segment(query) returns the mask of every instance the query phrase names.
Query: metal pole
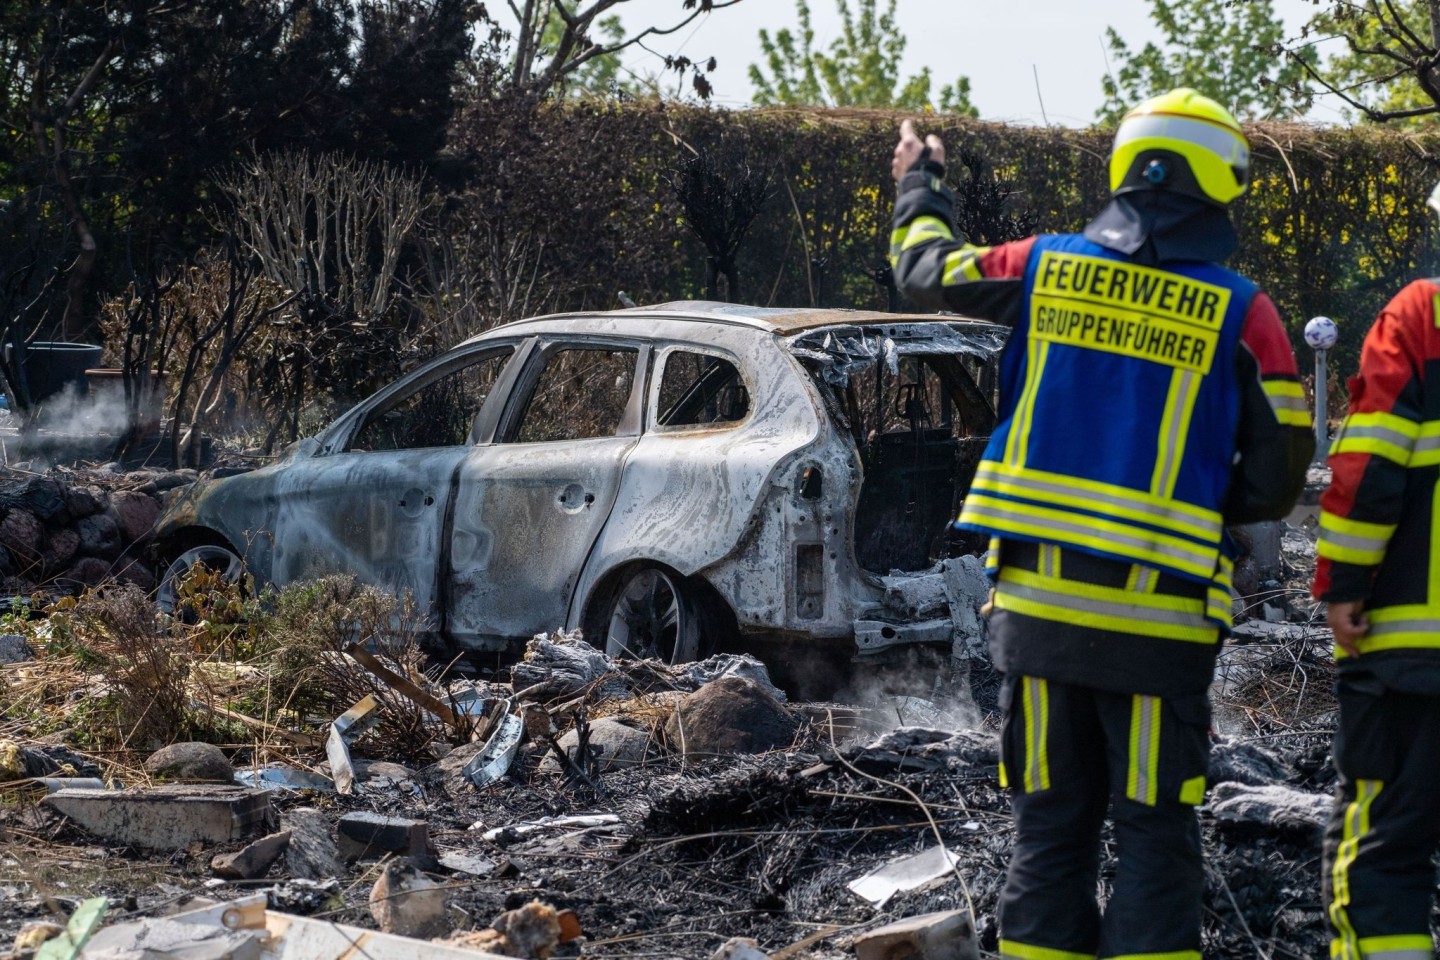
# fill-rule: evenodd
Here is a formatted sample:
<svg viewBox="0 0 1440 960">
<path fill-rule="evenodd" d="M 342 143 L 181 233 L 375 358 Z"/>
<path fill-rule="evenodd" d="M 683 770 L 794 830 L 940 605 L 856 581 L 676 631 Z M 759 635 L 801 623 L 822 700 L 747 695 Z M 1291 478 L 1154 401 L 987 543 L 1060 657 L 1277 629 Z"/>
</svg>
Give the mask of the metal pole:
<svg viewBox="0 0 1440 960">
<path fill-rule="evenodd" d="M 1327 350 L 1318 348 L 1315 352 L 1315 378 L 1314 383 L 1315 405 L 1315 422 L 1316 440 L 1314 462 L 1325 463 L 1328 451 L 1327 400 Z"/>
</svg>

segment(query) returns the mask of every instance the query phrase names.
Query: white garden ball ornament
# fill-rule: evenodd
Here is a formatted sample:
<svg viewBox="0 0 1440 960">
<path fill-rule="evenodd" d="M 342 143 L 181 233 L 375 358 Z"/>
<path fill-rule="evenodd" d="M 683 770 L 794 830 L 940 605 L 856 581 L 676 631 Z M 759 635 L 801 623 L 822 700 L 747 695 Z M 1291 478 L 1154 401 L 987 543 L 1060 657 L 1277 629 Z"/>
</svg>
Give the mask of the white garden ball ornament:
<svg viewBox="0 0 1440 960">
<path fill-rule="evenodd" d="M 1317 350 L 1327 350 L 1333 347 L 1338 339 L 1338 329 L 1333 320 L 1324 316 L 1318 316 L 1311 319 L 1306 325 L 1304 331 L 1304 339 L 1309 346 Z"/>
</svg>

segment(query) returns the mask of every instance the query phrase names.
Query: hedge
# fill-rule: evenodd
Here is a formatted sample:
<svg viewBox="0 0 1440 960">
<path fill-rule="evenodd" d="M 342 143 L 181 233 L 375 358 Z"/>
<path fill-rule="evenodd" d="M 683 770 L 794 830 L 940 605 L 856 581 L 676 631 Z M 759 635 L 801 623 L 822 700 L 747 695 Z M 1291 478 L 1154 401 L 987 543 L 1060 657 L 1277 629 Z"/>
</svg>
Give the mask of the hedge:
<svg viewBox="0 0 1440 960">
<path fill-rule="evenodd" d="M 535 249 L 534 267 L 544 292 L 531 307 L 551 309 L 610 309 L 622 290 L 640 303 L 698 297 L 704 290 L 706 252 L 684 224 L 684 210 L 668 182 L 684 156 L 710 151 L 738 175 L 747 167 L 771 173 L 773 191 L 738 251 L 739 299 L 763 305 L 887 308 L 889 295 L 872 277 L 885 261 L 893 191 L 887 172 L 900 115 L 880 112 L 771 109 L 728 112 L 653 102 L 622 104 L 586 102 L 532 108 L 488 100 L 468 107 L 453 122 L 447 189 L 455 222 Z M 1296 336 L 1309 316 L 1329 314 L 1343 331 L 1334 367 L 1353 370 L 1362 336 L 1379 309 L 1407 280 L 1436 269 L 1431 220 L 1424 204 L 1438 173 L 1425 156 L 1436 140 L 1396 130 L 1267 124 L 1248 128 L 1254 152 L 1252 190 L 1234 207 L 1242 243 L 1231 264 L 1270 292 Z M 924 130 L 942 134 L 954 155 L 963 150 L 990 167 L 980 176 L 1011 186 L 1006 210 L 1046 231 L 1076 231 L 1105 202 L 1109 134 L 1102 131 L 1022 127 L 927 115 L 913 117 Z M 964 165 L 954 163 L 951 178 L 965 177 Z"/>
</svg>

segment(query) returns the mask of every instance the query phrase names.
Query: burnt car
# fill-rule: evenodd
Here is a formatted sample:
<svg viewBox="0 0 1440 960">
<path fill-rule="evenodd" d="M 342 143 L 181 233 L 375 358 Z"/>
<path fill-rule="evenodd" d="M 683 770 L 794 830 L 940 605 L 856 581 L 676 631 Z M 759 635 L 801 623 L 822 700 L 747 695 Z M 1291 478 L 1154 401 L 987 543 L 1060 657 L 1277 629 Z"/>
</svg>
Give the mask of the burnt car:
<svg viewBox="0 0 1440 960">
<path fill-rule="evenodd" d="M 155 534 L 165 565 L 160 603 L 173 606 L 180 577 L 195 563 L 277 585 L 342 573 L 412 598 L 424 632 L 462 650 L 513 653 L 535 633 L 575 627 L 612 655 L 690 661 L 727 648 L 771 653 L 796 643 L 845 653 L 950 640 L 949 619 L 916 617 L 884 603 L 888 576 L 933 568 L 938 559 L 984 548 L 949 529 L 996 418 L 993 387 L 1003 328 L 951 317 L 681 302 L 613 312 L 549 316 L 503 325 L 453 348 L 369 398 L 264 469 L 195 483 L 170 501 Z"/>
</svg>

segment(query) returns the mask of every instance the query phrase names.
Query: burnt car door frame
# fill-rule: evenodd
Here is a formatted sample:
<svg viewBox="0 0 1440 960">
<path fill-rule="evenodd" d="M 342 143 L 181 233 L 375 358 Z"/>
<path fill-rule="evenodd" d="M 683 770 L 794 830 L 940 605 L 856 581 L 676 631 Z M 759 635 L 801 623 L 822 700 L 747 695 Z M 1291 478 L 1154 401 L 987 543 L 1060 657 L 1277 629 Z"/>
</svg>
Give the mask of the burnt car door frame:
<svg viewBox="0 0 1440 960">
<path fill-rule="evenodd" d="M 362 582 L 400 593 L 408 591 L 415 603 L 416 622 L 400 625 L 418 632 L 444 634 L 443 553 L 447 540 L 458 466 L 473 448 L 487 411 L 503 405 L 515 376 L 528 354 L 529 339 L 515 337 L 474 343 L 447 353 L 409 373 L 343 414 L 316 439 L 319 446 L 314 456 L 292 464 L 277 495 L 276 542 L 286 546 L 276 557 L 275 571 L 281 581 L 307 579 L 330 573 L 350 573 Z M 350 450 L 349 446 L 368 423 L 446 377 L 508 350 L 508 356 L 461 444 L 394 450 Z"/>
<path fill-rule="evenodd" d="M 445 540 L 445 563 L 440 588 L 448 640 L 467 649 L 500 651 L 537 633 L 572 625 L 575 593 L 615 503 L 629 453 L 642 437 L 654 349 L 653 342 L 639 337 L 555 333 L 536 336 L 522 358 L 517 355 L 511 365 L 516 371 L 502 410 L 485 409 L 476 444 L 458 466 Z M 514 439 L 550 358 L 563 350 L 632 350 L 635 355 L 633 377 L 623 414 L 614 435 L 570 440 L 519 442 Z M 518 537 L 534 547 L 523 551 Z"/>
</svg>

